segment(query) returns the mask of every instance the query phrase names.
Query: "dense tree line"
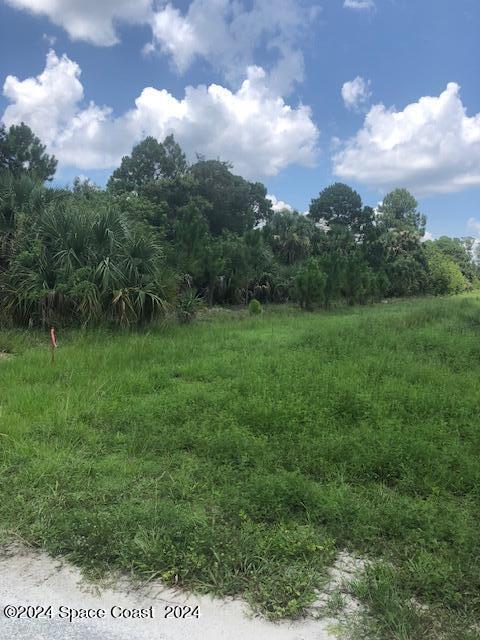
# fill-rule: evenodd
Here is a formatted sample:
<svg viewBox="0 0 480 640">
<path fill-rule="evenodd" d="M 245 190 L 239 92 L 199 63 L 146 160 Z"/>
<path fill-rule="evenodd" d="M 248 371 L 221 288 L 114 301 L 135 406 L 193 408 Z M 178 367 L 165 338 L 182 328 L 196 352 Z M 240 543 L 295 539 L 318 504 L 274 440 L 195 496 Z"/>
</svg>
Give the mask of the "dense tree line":
<svg viewBox="0 0 480 640">
<path fill-rule="evenodd" d="M 172 135 L 160 142 L 149 136 L 124 157 L 103 190 L 77 178 L 70 190 L 48 186 L 58 164 L 26 125 L 0 129 L 0 309 L 3 322 L 34 326 L 55 322 L 92 323 L 107 319 L 123 324 L 142 323 L 174 309 L 182 321 L 191 318 L 199 304 L 246 304 L 254 298 L 262 303 L 296 302 L 308 310 L 319 304 L 327 308 L 334 303 L 363 304 L 388 297 L 456 293 L 476 286 L 479 270 L 473 255 L 473 239 L 444 238 L 423 242 L 426 221 L 412 195 L 403 188 L 390 192 L 376 210 L 363 204 L 359 194 L 345 184 L 332 184 L 312 200 L 308 215 L 288 210 L 273 212 L 264 184 L 250 182 L 232 173 L 229 163 L 199 157 L 191 166 Z"/>
</svg>

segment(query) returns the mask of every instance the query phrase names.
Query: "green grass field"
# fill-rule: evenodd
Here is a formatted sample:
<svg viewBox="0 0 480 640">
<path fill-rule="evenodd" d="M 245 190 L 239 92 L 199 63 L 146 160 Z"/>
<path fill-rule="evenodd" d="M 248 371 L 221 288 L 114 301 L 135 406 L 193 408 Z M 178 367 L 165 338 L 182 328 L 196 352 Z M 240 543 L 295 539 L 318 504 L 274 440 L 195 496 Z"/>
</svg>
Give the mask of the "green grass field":
<svg viewBox="0 0 480 640">
<path fill-rule="evenodd" d="M 271 309 L 258 318 L 243 312 L 223 312 L 189 326 L 172 326 L 143 333 L 71 332 L 61 335 L 56 364 L 51 366 L 47 335 L 0 331 L 0 348 L 14 354 L 0 359 L 0 518 L 6 537 L 14 535 L 56 554 L 64 554 L 94 574 L 113 568 L 202 591 L 242 595 L 258 610 L 271 617 L 296 617 L 311 603 L 337 553 L 344 549 L 372 560 L 364 574 L 351 587 L 368 611 L 357 637 L 403 640 L 479 638 L 480 608 L 480 298 L 473 296 L 392 303 L 329 313 L 306 314 L 289 308 Z"/>
</svg>

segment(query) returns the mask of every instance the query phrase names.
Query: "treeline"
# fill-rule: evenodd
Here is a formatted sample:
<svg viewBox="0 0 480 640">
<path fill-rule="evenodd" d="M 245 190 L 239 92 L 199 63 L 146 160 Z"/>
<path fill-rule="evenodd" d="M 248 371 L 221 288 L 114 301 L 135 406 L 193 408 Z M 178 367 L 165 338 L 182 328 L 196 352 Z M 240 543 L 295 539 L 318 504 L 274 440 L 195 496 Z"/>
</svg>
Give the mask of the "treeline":
<svg viewBox="0 0 480 640">
<path fill-rule="evenodd" d="M 92 323 L 108 320 L 124 324 L 147 322 L 173 309 L 183 322 L 192 318 L 200 304 L 246 304 L 255 299 L 262 303 L 296 302 L 308 310 L 318 304 L 327 307 L 339 301 L 363 304 L 388 297 L 456 293 L 476 286 L 479 270 L 473 255 L 474 239 L 443 238 L 422 243 L 426 220 L 418 211 L 416 199 L 404 188 L 391 191 L 376 210 L 363 204 L 359 194 L 346 185 L 338 183 L 326 188 L 311 203 L 308 216 L 286 210 L 273 212 L 264 184 L 250 182 L 232 173 L 227 163 L 200 157 L 191 166 L 172 135 L 161 142 L 149 137 L 135 147 L 111 176 L 104 190 L 77 178 L 71 190 L 48 187 L 58 164 L 26 125 L 0 129 L 0 311 L 2 321 L 17 325 L 42 326 L 52 323 Z"/>
</svg>

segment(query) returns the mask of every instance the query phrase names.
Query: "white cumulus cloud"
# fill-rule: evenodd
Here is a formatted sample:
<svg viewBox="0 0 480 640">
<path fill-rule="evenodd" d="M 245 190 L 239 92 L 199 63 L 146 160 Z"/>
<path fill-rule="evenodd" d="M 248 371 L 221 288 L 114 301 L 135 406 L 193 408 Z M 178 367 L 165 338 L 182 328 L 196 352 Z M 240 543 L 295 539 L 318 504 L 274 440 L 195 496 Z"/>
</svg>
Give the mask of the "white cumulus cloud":
<svg viewBox="0 0 480 640">
<path fill-rule="evenodd" d="M 84 40 L 97 45 L 109 46 L 118 42 L 116 27 L 118 23 L 143 23 L 149 19 L 151 11 L 151 0 L 5 0 L 8 4 L 18 9 L 26 10 L 34 14 L 47 16 L 53 23 L 65 29 L 73 40 Z"/>
<path fill-rule="evenodd" d="M 358 11 L 369 9 L 375 9 L 375 4 L 374 0 L 345 0 L 343 6 L 347 9 L 355 9 Z"/>
<path fill-rule="evenodd" d="M 366 105 L 371 97 L 370 85 L 370 81 L 366 81 L 361 76 L 357 76 L 354 80 L 346 82 L 343 84 L 341 92 L 345 105 L 348 109 L 357 110 Z"/>
<path fill-rule="evenodd" d="M 7 76 L 3 89 L 4 96 L 12 103 L 6 108 L 3 118 L 6 124 L 18 123 L 22 121 L 28 122 L 32 129 L 39 134 L 44 142 L 51 146 L 54 142 L 59 131 L 70 124 L 77 111 L 76 105 L 83 97 L 83 87 L 79 79 L 81 71 L 78 65 L 65 56 L 59 58 L 52 50 L 47 54 L 45 70 L 35 78 L 28 78 L 22 81 L 14 76 Z"/>
<path fill-rule="evenodd" d="M 277 197 L 276 196 L 272 194 L 268 194 L 266 197 L 272 202 L 272 208 L 274 212 L 283 211 L 283 210 L 287 210 L 291 212 L 293 211 L 293 207 L 289 204 L 281 200 L 277 199 Z"/>
<path fill-rule="evenodd" d="M 375 4 L 374 0 L 344 0 L 344 7 L 356 10 L 369 10 L 374 8 Z"/>
<path fill-rule="evenodd" d="M 210 16 L 201 13 L 197 18 L 193 17 L 183 16 L 179 10 L 169 4 L 153 15 L 152 26 L 155 41 L 164 53 L 171 55 L 178 70 L 182 72 L 188 68 L 197 55 L 207 55 L 210 44 L 208 32 Z M 211 16 L 222 28 L 223 24 L 223 16 L 219 12 Z M 204 20 L 205 35 L 198 23 Z M 195 16 L 195 3 L 189 9 L 189 15 L 193 7 Z"/>
<path fill-rule="evenodd" d="M 270 72 L 269 85 L 281 94 L 288 93 L 294 82 L 303 79 L 304 59 L 299 43 L 320 10 L 314 6 L 306 7 L 297 0 L 278 0 L 274 4 L 269 0 L 254 0 L 249 8 L 237 0 L 193 0 L 184 14 L 170 3 L 155 12 L 152 20 L 153 42 L 163 54 L 168 55 L 179 72 L 184 72 L 196 58 L 206 59 L 214 68 L 220 71 L 231 84 L 236 84 L 244 74 L 246 68 L 254 63 L 255 54 L 260 47 L 265 47 L 273 58 Z"/>
<path fill-rule="evenodd" d="M 354 137 L 346 142 L 333 158 L 334 173 L 344 179 L 351 179 L 381 189 L 402 186 L 410 188 L 420 195 L 451 192 L 480 185 L 480 113 L 469 117 L 460 97 L 460 87 L 455 83 L 449 83 L 445 91 L 437 97 L 423 97 L 417 102 L 409 104 L 402 112 L 379 104 L 372 107 L 366 116 L 363 126 Z"/>
<path fill-rule="evenodd" d="M 304 62 L 302 47 L 313 21 L 321 9 L 304 0 L 239 0 L 191 0 L 183 12 L 174 3 L 160 0 L 5 0 L 12 7 L 49 18 L 53 23 L 65 29 L 72 39 L 86 41 L 96 45 L 111 46 L 119 42 L 118 27 L 123 24 L 143 24 L 151 26 L 152 40 L 143 47 L 143 53 L 150 54 L 156 50 L 169 57 L 177 71 L 182 73 L 198 58 L 205 60 L 225 77 L 228 83 L 236 88 L 244 77 L 248 66 L 254 65 L 258 51 L 266 52 L 269 59 L 269 85 L 283 95 L 288 95 L 295 82 L 303 80 Z"/>
<path fill-rule="evenodd" d="M 184 98 L 177 98 L 164 89 L 146 87 L 136 99 L 133 108 L 118 117 L 113 117 L 111 108 L 93 103 L 83 107 L 83 87 L 80 81 L 81 68 L 66 56 L 59 57 L 50 50 L 44 71 L 36 77 L 23 80 L 8 75 L 4 85 L 4 94 L 10 102 L 3 115 L 3 121 L 7 126 L 25 121 L 58 158 L 61 165 L 75 167 L 83 170 L 115 167 L 133 145 L 149 134 L 161 140 L 172 132 L 192 160 L 197 152 L 206 156 L 232 161 L 235 171 L 248 178 L 259 178 L 274 175 L 290 164 L 312 166 L 315 162 L 319 132 L 312 119 L 310 108 L 303 105 L 292 107 L 266 85 L 266 74 L 260 67 L 250 67 L 246 78 L 236 92 L 216 84 L 186 87 Z"/>
</svg>

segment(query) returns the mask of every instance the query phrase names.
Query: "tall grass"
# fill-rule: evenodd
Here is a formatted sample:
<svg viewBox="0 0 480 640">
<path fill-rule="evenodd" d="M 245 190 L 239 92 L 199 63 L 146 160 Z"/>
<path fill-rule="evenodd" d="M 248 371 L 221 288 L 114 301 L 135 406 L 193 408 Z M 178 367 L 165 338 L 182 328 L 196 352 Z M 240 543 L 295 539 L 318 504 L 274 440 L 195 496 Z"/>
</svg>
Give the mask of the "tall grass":
<svg viewBox="0 0 480 640">
<path fill-rule="evenodd" d="M 298 616 L 313 599 L 337 553 L 343 548 L 375 561 L 353 588 L 369 608 L 359 637 L 405 640 L 427 638 L 471 639 L 479 635 L 473 624 L 480 619 L 480 383 L 480 299 L 470 296 L 447 299 L 421 300 L 322 314 L 303 314 L 290 309 L 270 310 L 257 318 L 245 314 L 143 333 L 72 332 L 62 336 L 55 366 L 50 365 L 47 336 L 0 332 L 0 347 L 15 354 L 0 361 L 1 520 L 8 535 L 17 534 L 55 554 L 64 554 L 94 573 L 113 568 L 161 578 L 165 582 L 220 594 L 243 594 L 255 608 L 272 617 Z"/>
</svg>

